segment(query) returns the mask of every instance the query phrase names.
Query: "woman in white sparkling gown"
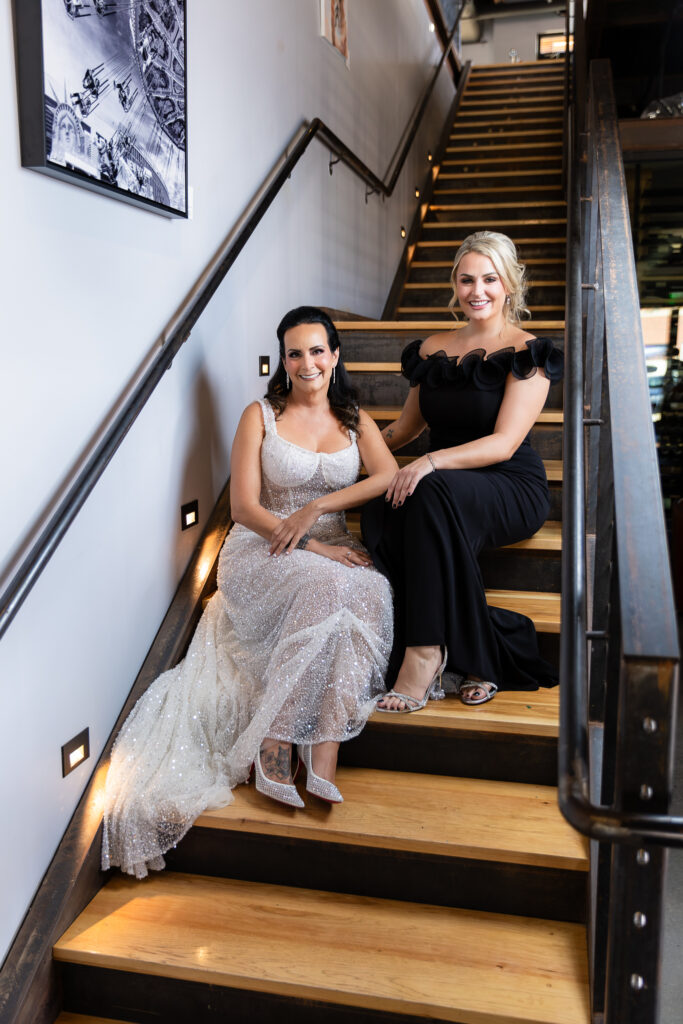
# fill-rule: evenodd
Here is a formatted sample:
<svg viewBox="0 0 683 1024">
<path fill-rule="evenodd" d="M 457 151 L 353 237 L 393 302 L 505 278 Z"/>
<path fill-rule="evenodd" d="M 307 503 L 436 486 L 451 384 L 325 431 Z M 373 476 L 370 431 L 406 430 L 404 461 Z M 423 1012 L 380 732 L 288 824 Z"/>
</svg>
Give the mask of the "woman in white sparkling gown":
<svg viewBox="0 0 683 1024">
<path fill-rule="evenodd" d="M 354 393 L 341 360 L 337 332 L 328 315 L 313 307 L 300 307 L 286 314 L 278 328 L 281 362 L 269 384 L 267 399 L 247 406 L 237 430 L 232 453 L 231 504 L 235 523 L 220 554 L 217 591 L 208 603 L 183 662 L 159 677 L 139 700 L 116 739 L 106 783 L 102 867 L 116 866 L 139 877 L 164 866 L 163 854 L 180 840 L 201 812 L 231 802 L 231 789 L 247 780 L 253 763 L 258 790 L 291 806 L 304 806 L 291 776 L 291 753 L 294 743 L 307 770 L 307 790 L 333 803 L 343 799 L 334 783 L 338 744 L 360 733 L 381 692 L 392 641 L 392 606 L 389 585 L 346 529 L 344 511 L 384 492 L 397 467 L 372 419 L 357 408 Z M 361 459 L 368 475 L 358 482 Z"/>
</svg>

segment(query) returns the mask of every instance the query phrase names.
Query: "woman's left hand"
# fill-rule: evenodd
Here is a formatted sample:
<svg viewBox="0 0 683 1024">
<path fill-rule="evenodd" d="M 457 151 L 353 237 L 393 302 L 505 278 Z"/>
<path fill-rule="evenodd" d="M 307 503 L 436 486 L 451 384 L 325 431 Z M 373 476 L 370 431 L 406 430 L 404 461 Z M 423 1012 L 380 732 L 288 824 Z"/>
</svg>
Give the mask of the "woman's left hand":
<svg viewBox="0 0 683 1024">
<path fill-rule="evenodd" d="M 411 496 L 421 479 L 434 471 L 433 465 L 425 454 L 401 469 L 393 478 L 386 493 L 386 500 L 391 502 L 394 508 L 402 505 L 407 497 Z"/>
<path fill-rule="evenodd" d="M 308 532 L 321 514 L 316 508 L 314 502 L 310 502 L 280 522 L 271 534 L 270 543 L 270 555 L 278 555 L 286 550 L 290 551 L 294 549 L 303 535 Z"/>
</svg>

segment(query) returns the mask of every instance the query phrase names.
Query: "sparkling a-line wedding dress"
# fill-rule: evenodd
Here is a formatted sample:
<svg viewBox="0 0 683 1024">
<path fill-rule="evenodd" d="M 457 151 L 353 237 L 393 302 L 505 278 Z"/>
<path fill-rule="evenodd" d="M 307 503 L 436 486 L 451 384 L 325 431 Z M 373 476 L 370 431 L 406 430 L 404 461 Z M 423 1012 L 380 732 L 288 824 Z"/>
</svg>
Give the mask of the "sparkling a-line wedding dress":
<svg viewBox="0 0 683 1024">
<path fill-rule="evenodd" d="M 184 660 L 155 681 L 133 708 L 114 745 L 105 789 L 102 868 L 116 866 L 139 877 L 164 866 L 163 854 L 179 841 L 202 811 L 231 803 L 231 789 L 246 780 L 264 736 L 304 744 L 346 740 L 360 733 L 374 707 L 374 696 L 384 691 L 384 678 L 392 641 L 391 591 L 385 577 L 372 568 L 350 567 L 304 549 L 270 558 L 268 541 L 239 524 L 229 534 L 219 558 L 218 589 L 207 605 Z M 261 453 L 262 479 L 261 504 L 282 519 L 318 496 L 352 485 L 357 479 L 361 460 L 354 436 L 347 447 L 332 454 L 311 452 L 279 437 L 271 405 L 261 401 L 265 430 Z M 342 512 L 321 516 L 311 531 L 316 540 L 353 546 Z"/>
</svg>

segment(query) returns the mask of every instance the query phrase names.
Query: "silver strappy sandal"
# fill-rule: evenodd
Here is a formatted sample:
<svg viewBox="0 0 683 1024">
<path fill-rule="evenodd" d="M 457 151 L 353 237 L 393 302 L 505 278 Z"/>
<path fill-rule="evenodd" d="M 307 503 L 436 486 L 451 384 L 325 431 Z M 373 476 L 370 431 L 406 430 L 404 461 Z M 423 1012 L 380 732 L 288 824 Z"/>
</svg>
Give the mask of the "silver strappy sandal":
<svg viewBox="0 0 683 1024">
<path fill-rule="evenodd" d="M 411 713 L 423 709 L 429 700 L 443 700 L 445 695 L 442 685 L 442 677 L 448 658 L 447 650 L 444 646 L 444 655 L 443 660 L 437 672 L 427 688 L 424 696 L 420 699 L 393 689 L 381 695 L 376 699 L 379 701 L 390 697 L 394 697 L 404 702 L 405 707 L 393 709 L 383 708 L 376 704 L 376 712 L 396 714 Z"/>
</svg>

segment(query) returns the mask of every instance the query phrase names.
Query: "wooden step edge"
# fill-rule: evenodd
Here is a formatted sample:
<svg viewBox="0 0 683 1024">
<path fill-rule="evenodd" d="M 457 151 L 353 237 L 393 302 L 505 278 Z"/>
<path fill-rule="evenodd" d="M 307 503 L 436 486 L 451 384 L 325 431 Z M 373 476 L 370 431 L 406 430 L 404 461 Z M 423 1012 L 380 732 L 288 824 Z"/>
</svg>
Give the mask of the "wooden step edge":
<svg viewBox="0 0 683 1024">
<path fill-rule="evenodd" d="M 590 1024 L 586 937 L 583 925 L 307 889 L 163 871 L 143 883 L 116 877 L 100 891 L 54 947 L 55 960 L 155 976 L 360 1008 L 465 1024 L 516 1024 L 527 1019 L 532 1006 L 536 1024 Z"/>
<path fill-rule="evenodd" d="M 195 827 L 282 837 L 302 841 L 337 843 L 373 849 L 396 850 L 431 856 L 454 857 L 584 872 L 588 867 L 587 843 L 566 823 L 557 807 L 557 790 L 553 787 L 510 782 L 498 782 L 434 775 L 340 766 L 335 780 L 345 798 L 344 803 L 329 808 L 307 798 L 304 783 L 298 785 L 307 807 L 297 811 L 276 803 L 259 793 L 253 785 L 242 785 L 234 790 L 234 802 L 226 807 L 206 812 L 196 820 Z M 450 815 L 444 819 L 443 807 L 449 807 Z"/>
<path fill-rule="evenodd" d="M 523 177 L 546 175 L 561 175 L 562 170 L 553 168 L 543 169 L 525 169 L 509 171 L 493 171 L 475 172 L 478 178 L 498 178 Z M 440 179 L 451 180 L 467 179 L 471 181 L 473 172 L 443 172 L 439 171 L 436 181 Z"/>
</svg>

